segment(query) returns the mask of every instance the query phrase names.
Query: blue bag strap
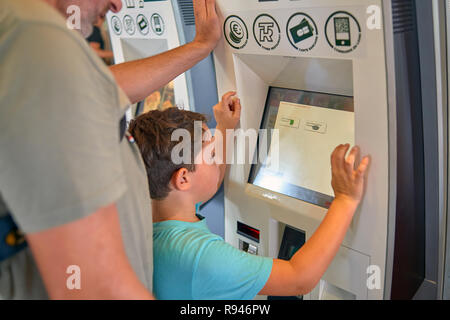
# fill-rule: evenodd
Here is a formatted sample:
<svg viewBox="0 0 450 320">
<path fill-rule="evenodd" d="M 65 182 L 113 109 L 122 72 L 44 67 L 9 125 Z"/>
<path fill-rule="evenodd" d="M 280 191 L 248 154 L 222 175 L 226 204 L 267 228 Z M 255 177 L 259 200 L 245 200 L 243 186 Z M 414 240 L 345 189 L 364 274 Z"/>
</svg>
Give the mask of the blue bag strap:
<svg viewBox="0 0 450 320">
<path fill-rule="evenodd" d="M 21 251 L 27 247 L 27 245 L 24 234 L 18 228 L 10 214 L 0 218 L 0 262 L 1 262 L 13 256 Z"/>
</svg>

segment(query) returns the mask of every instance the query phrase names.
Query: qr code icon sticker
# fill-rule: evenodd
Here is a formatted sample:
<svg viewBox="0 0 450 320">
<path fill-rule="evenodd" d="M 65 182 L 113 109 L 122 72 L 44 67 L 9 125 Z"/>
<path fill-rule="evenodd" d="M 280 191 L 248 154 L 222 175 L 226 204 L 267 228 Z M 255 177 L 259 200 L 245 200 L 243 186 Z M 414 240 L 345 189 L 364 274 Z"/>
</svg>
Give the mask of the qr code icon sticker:
<svg viewBox="0 0 450 320">
<path fill-rule="evenodd" d="M 336 34 L 337 33 L 348 33 L 350 30 L 350 22 L 349 18 L 345 17 L 341 17 L 339 18 L 334 18 Z"/>
</svg>

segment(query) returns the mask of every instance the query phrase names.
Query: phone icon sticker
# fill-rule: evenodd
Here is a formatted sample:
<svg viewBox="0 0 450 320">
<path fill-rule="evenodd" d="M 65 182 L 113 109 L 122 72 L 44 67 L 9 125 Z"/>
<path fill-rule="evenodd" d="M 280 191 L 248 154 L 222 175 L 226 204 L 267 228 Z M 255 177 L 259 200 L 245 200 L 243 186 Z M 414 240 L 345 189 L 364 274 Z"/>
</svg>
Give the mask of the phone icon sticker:
<svg viewBox="0 0 450 320">
<path fill-rule="evenodd" d="M 157 35 L 160 36 L 164 33 L 165 29 L 164 21 L 162 17 L 157 13 L 156 13 L 151 16 L 151 24 L 153 32 Z"/>
<path fill-rule="evenodd" d="M 334 19 L 335 41 L 336 45 L 339 46 L 351 46 L 350 20 L 348 17 L 335 17 Z"/>
<path fill-rule="evenodd" d="M 331 48 L 338 53 L 349 53 L 355 51 L 360 45 L 362 38 L 362 29 L 357 19 L 351 13 L 344 11 L 338 11 L 330 15 L 325 24 L 325 33 L 326 39 Z"/>
</svg>

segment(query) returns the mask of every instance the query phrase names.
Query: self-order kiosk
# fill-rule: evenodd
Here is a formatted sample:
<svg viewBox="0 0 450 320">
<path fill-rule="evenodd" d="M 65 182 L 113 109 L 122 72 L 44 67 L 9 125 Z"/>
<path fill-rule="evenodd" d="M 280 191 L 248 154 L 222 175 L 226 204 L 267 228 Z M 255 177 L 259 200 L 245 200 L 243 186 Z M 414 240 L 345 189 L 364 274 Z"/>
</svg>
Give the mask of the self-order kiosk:
<svg viewBox="0 0 450 320">
<path fill-rule="evenodd" d="M 236 247 L 253 254 L 288 259 L 308 240 L 322 221 L 332 200 L 330 155 L 338 144 L 360 145 L 363 155 L 370 155 L 371 161 L 365 196 L 355 216 L 339 251 L 317 287 L 309 294 L 295 299 L 401 299 L 438 297 L 441 286 L 441 230 L 439 205 L 444 189 L 439 177 L 443 170 L 441 146 L 444 131 L 440 107 L 436 101 L 439 83 L 436 60 L 438 47 L 432 44 L 439 36 L 441 22 L 435 1 L 327 0 L 217 0 L 223 31 L 223 39 L 214 53 L 219 95 L 231 90 L 237 90 L 243 108 L 240 125 L 245 139 L 235 145 L 235 151 L 245 145 L 245 162 L 233 161 L 225 183 L 225 240 Z"/>
</svg>

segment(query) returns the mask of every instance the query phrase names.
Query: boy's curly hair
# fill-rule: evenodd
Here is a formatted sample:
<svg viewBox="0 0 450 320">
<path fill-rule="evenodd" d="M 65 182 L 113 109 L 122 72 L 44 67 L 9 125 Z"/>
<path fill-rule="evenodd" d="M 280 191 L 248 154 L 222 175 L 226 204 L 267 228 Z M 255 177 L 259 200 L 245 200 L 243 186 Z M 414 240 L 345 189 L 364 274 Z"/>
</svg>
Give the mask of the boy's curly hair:
<svg viewBox="0 0 450 320">
<path fill-rule="evenodd" d="M 172 141 L 172 133 L 178 129 L 185 129 L 191 134 L 191 150 L 194 150 L 194 122 L 199 121 L 206 123 L 207 119 L 205 115 L 198 113 L 179 109 L 174 107 L 163 111 L 155 110 L 141 115 L 130 122 L 129 131 L 134 138 L 140 150 L 145 164 L 149 186 L 151 199 L 161 200 L 167 197 L 170 191 L 170 181 L 174 172 L 184 167 L 191 172 L 195 171 L 194 159 L 195 155 L 191 152 L 192 159 L 191 164 L 174 164 L 171 158 L 172 149 L 182 141 Z"/>
</svg>

